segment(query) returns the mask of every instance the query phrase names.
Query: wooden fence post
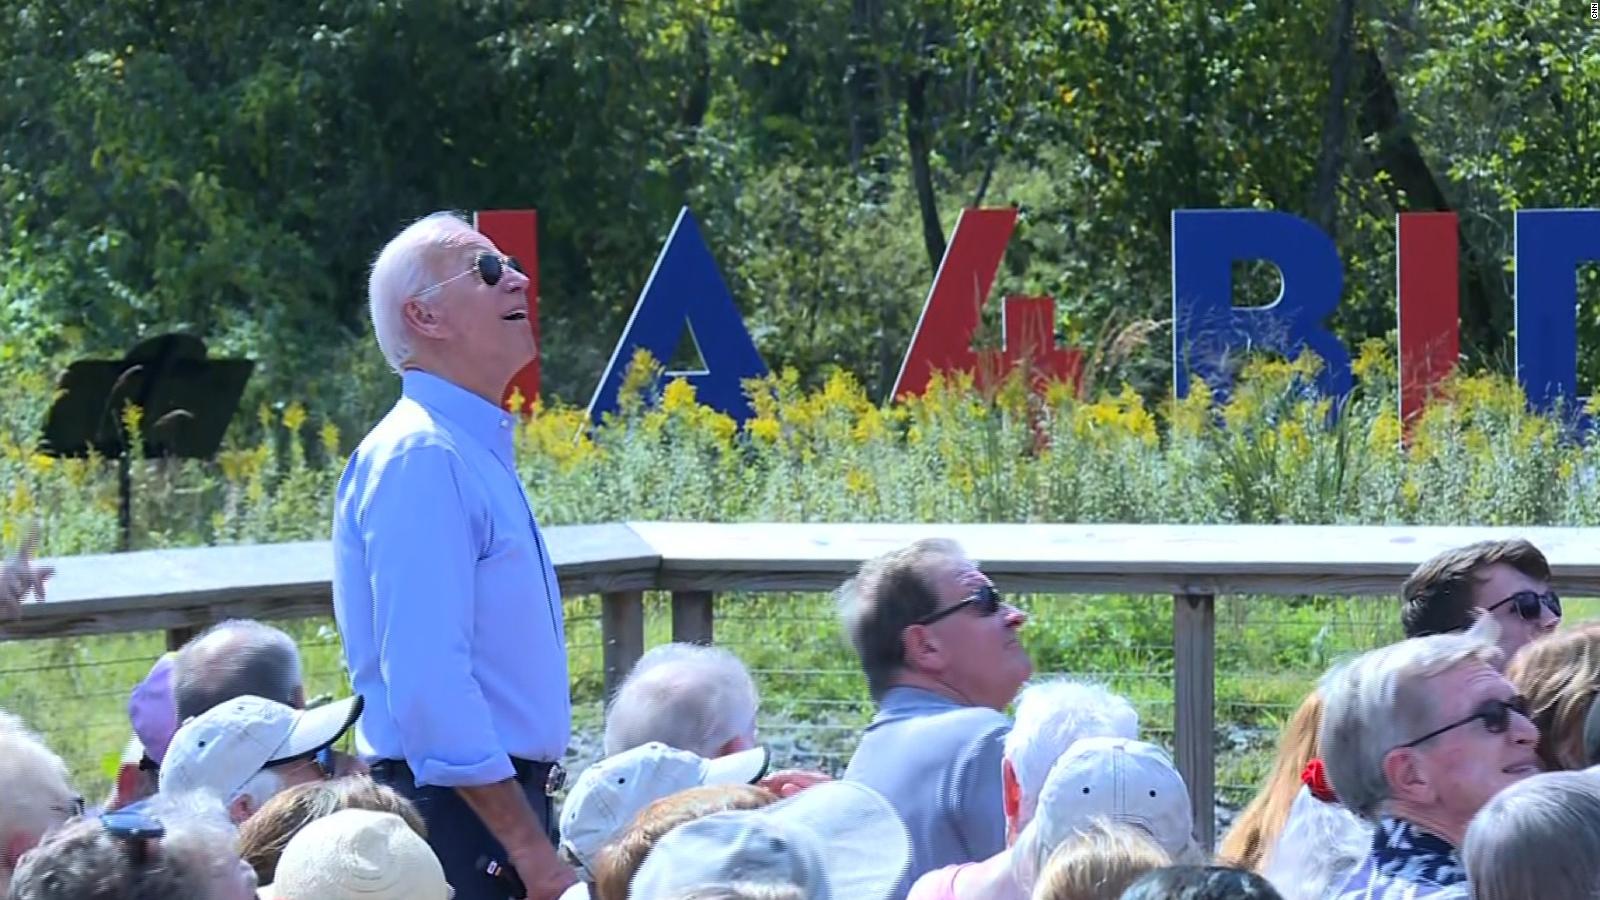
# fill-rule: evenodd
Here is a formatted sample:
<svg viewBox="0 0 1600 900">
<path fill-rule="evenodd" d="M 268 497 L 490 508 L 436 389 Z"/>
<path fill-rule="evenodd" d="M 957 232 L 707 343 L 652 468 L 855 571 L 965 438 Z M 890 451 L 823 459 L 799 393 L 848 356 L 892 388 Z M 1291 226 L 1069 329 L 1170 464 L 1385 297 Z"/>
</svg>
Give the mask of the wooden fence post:
<svg viewBox="0 0 1600 900">
<path fill-rule="evenodd" d="M 644 652 L 644 615 L 642 591 L 624 591 L 603 594 L 601 616 L 605 693 L 608 701 Z"/>
<path fill-rule="evenodd" d="M 203 630 L 201 626 L 190 625 L 166 629 L 166 650 L 171 651 L 176 651 Z"/>
<path fill-rule="evenodd" d="M 1194 816 L 1195 836 L 1208 853 L 1215 847 L 1215 726 L 1214 722 L 1215 690 L 1215 596 L 1210 594 L 1174 594 L 1173 601 L 1175 690 L 1174 724 L 1175 762 L 1188 787 Z"/>
<path fill-rule="evenodd" d="M 672 641 L 705 644 L 714 643 L 714 593 L 709 591 L 674 591 L 671 595 L 672 623 Z"/>
</svg>

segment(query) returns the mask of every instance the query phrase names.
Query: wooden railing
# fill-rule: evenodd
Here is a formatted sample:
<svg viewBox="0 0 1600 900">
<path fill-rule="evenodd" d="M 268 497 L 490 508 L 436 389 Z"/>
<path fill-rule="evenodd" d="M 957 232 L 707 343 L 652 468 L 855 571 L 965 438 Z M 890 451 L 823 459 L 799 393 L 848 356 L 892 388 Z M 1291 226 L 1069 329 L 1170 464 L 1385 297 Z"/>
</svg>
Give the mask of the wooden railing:
<svg viewBox="0 0 1600 900">
<path fill-rule="evenodd" d="M 634 522 L 546 529 L 564 595 L 600 594 L 606 690 L 608 694 L 644 651 L 644 591 L 670 591 L 674 640 L 712 641 L 716 593 L 726 591 L 826 591 L 837 587 L 862 561 L 926 536 L 959 541 L 1003 590 L 1012 592 L 1169 594 L 1173 597 L 1175 761 L 1193 796 L 1197 833 L 1208 847 L 1213 843 L 1215 598 L 1221 594 L 1366 595 L 1394 599 L 1399 583 L 1417 564 L 1441 550 L 1490 537 L 1525 536 L 1542 548 L 1553 564 L 1555 589 L 1578 595 L 1600 596 L 1600 529 L 1515 529 L 1283 526 L 828 524 L 724 524 Z M 205 624 L 229 617 L 288 618 L 330 613 L 331 556 L 326 541 L 169 550 L 57 558 L 48 602 L 29 605 L 20 620 L 0 629 L 0 639 L 9 640 L 164 629 L 174 648 Z"/>
</svg>

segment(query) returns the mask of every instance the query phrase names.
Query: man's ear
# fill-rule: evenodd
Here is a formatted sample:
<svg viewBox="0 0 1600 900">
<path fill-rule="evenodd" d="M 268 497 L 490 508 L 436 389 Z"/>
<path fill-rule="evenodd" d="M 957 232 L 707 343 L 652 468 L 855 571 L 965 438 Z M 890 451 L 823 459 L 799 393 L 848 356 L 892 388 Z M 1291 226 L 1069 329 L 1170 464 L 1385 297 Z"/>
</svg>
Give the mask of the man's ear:
<svg viewBox="0 0 1600 900">
<path fill-rule="evenodd" d="M 906 627 L 902 632 L 901 638 L 906 668 L 919 672 L 938 671 L 942 669 L 941 646 L 938 639 L 927 626 L 914 624 Z"/>
<path fill-rule="evenodd" d="M 1413 748 L 1394 748 L 1383 757 L 1382 768 L 1392 798 L 1414 803 L 1427 804 L 1434 802 L 1436 791 L 1428 778 L 1422 755 Z"/>
<path fill-rule="evenodd" d="M 402 317 L 408 328 L 426 337 L 435 338 L 443 337 L 445 333 L 444 315 L 439 303 L 428 303 L 411 296 L 404 301 L 401 309 Z"/>
<path fill-rule="evenodd" d="M 1019 816 L 1021 795 L 1019 783 L 1011 760 L 1002 758 L 1002 794 L 1003 812 L 1008 824 L 1008 829 L 1020 830 Z"/>
<path fill-rule="evenodd" d="M 242 825 L 256 811 L 252 799 L 247 795 L 240 795 L 230 802 L 228 806 L 229 819 L 236 825 Z"/>
</svg>

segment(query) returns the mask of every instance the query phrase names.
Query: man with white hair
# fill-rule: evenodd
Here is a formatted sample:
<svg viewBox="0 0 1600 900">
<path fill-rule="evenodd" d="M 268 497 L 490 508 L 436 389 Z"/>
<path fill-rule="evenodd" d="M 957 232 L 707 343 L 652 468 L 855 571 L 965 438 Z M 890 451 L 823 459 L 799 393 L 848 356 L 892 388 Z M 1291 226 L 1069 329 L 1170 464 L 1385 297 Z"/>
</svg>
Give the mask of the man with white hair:
<svg viewBox="0 0 1600 900">
<path fill-rule="evenodd" d="M 1318 737 L 1327 773 L 1340 802 L 1377 825 L 1371 852 L 1336 896 L 1347 900 L 1441 900 L 1468 897 L 1467 875 L 1458 853 L 1471 819 L 1499 790 L 1541 771 L 1534 749 L 1540 733 L 1527 716 L 1524 701 L 1498 670 L 1491 618 L 1467 632 L 1413 638 L 1369 652 L 1327 674 L 1319 686 L 1326 703 Z"/>
<path fill-rule="evenodd" d="M 842 616 L 878 709 L 843 776 L 879 791 L 896 809 L 912 835 L 912 862 L 895 896 L 903 898 L 917 877 L 939 867 L 985 859 L 1005 849 L 1006 825 L 1001 806 L 1003 741 L 1012 723 L 1004 713 L 1031 672 L 1031 662 L 1017 635 L 1028 617 L 1001 597 L 990 580 L 954 541 L 929 539 L 868 561 L 838 592 Z"/>
<path fill-rule="evenodd" d="M 1054 763 L 1078 740 L 1093 737 L 1137 738 L 1138 713 L 1126 699 L 1102 686 L 1065 677 L 1042 680 L 1023 689 L 1017 700 L 1015 722 L 1005 738 L 1001 764 L 1002 806 L 1005 819 L 1007 848 L 983 861 L 951 865 L 925 873 L 911 888 L 908 900 L 1025 900 L 1027 893 L 1015 882 L 1011 860 L 1012 846 L 1025 827 L 1033 820 L 1041 792 Z"/>
<path fill-rule="evenodd" d="M 23 855 L 37 845 L 46 834 L 83 810 L 83 798 L 72 791 L 65 762 L 44 744 L 43 740 L 14 715 L 0 710 L 0 896 L 5 896 L 13 874 Z"/>
<path fill-rule="evenodd" d="M 378 255 L 369 278 L 369 299 L 378 345 L 402 381 L 400 400 L 353 452 L 337 490 L 333 528 L 334 608 L 354 689 L 370 704 L 357 732 L 357 748 L 375 777 L 414 801 L 427 821 L 430 842 L 460 900 L 500 900 L 509 896 L 505 881 L 484 875 L 482 860 L 514 868 L 532 900 L 557 898 L 575 879 L 550 842 L 550 795 L 561 787 L 571 716 L 560 592 L 550 555 L 514 464 L 515 421 L 500 404 L 509 381 L 535 357 L 525 274 L 518 263 L 452 213 L 435 213 L 402 230 Z"/>
<path fill-rule="evenodd" d="M 159 777 L 159 794 L 169 796 L 199 792 L 225 804 L 231 821 L 241 825 L 275 795 L 288 788 L 333 777 L 333 769 L 324 752 L 347 731 L 362 713 L 362 699 L 357 696 L 303 711 L 263 698 L 248 695 L 227 700 L 182 725 L 172 737 Z"/>
<path fill-rule="evenodd" d="M 711 759 L 756 747 L 757 689 L 746 666 L 735 655 L 723 648 L 684 643 L 671 643 L 654 647 L 642 655 L 612 699 L 605 719 L 604 748 L 608 757 L 653 741 Z"/>
<path fill-rule="evenodd" d="M 140 811 L 124 810 L 76 820 L 50 834 L 23 860 L 10 887 L 10 900 L 82 900 L 86 898 L 184 898 L 188 900 L 258 900 L 255 871 L 241 860 L 235 846 L 236 834 L 214 798 L 193 793 L 171 797 L 156 796 Z"/>
</svg>

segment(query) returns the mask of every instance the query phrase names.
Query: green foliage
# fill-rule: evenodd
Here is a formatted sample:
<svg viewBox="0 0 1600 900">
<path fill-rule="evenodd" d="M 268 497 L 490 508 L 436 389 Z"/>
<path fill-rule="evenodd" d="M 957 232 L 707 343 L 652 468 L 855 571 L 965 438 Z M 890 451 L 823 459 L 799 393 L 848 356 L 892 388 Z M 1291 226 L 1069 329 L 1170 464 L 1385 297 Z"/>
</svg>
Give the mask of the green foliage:
<svg viewBox="0 0 1600 900">
<path fill-rule="evenodd" d="M 364 266 L 404 221 L 435 208 L 538 207 L 548 383 L 552 397 L 586 398 L 679 205 L 695 205 L 767 359 L 824 378 L 823 363 L 845 366 L 882 398 L 933 273 L 923 246 L 921 198 L 946 236 L 962 206 L 1017 204 L 1024 214 L 997 291 L 1054 294 L 1067 339 L 1095 346 L 1134 322 L 1164 320 L 1169 303 L 1167 218 L 1174 207 L 1275 207 L 1308 216 L 1321 151 L 1340 151 L 1332 222 L 1346 270 L 1346 299 L 1334 323 L 1352 343 L 1393 328 L 1393 214 L 1421 203 L 1395 180 L 1367 104 L 1384 85 L 1358 61 L 1368 51 L 1381 61 L 1400 119 L 1446 202 L 1463 212 L 1466 347 L 1474 359 L 1498 366 L 1508 357 L 1510 210 L 1528 206 L 1583 206 L 1594 195 L 1600 36 L 1569 3 L 1357 4 L 1354 63 L 1333 56 L 1334 0 L 1310 6 L 1274 0 L 1217 4 L 894 2 L 846 4 L 525 0 L 240 4 L 199 14 L 178 3 L 14 2 L 0 12 L 0 272 L 0 334 L 76 354 L 124 350 L 143 334 L 182 328 L 261 363 L 242 422 L 261 400 L 292 394 L 336 413 L 346 432 L 375 416 L 392 397 L 364 329 Z M 906 105 L 911 83 L 924 85 L 931 196 L 920 198 L 912 182 Z M 1166 377 L 1165 342 L 1153 336 L 1151 351 L 1122 358 L 1150 399 Z M 1353 67 L 1342 131 L 1324 135 L 1333 68 Z M 1582 347 L 1600 347 L 1600 315 L 1581 315 Z M 1244 301 L 1270 297 L 1271 277 L 1240 285 Z M 1600 376 L 1600 355 L 1584 350 L 1584 378 Z"/>
</svg>

